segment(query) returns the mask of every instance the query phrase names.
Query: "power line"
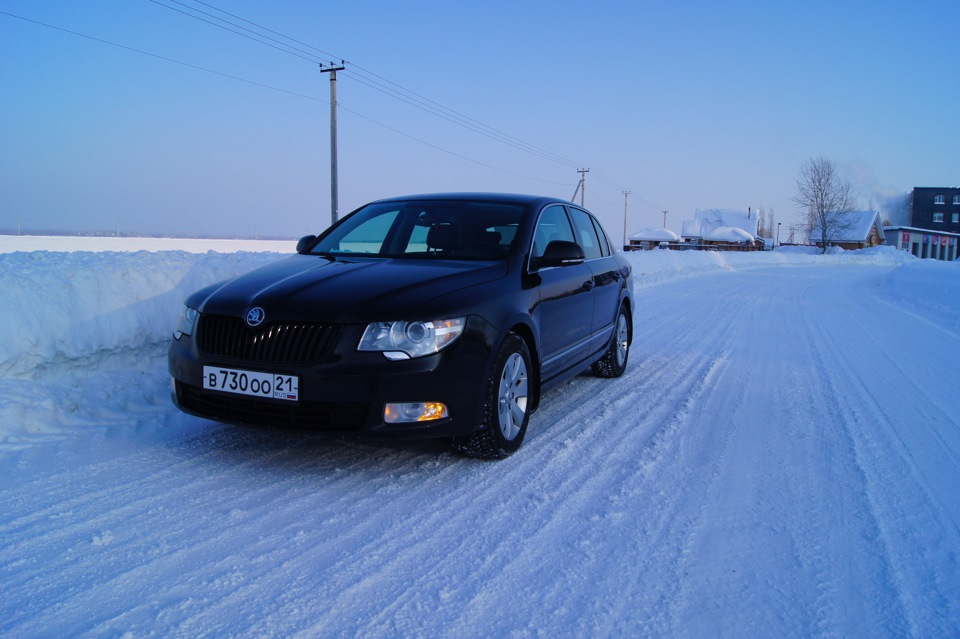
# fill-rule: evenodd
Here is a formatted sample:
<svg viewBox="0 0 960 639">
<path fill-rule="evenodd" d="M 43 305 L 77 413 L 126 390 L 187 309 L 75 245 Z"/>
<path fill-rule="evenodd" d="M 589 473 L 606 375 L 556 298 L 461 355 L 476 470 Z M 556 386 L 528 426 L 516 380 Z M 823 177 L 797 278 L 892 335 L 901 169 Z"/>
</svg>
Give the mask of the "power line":
<svg viewBox="0 0 960 639">
<path fill-rule="evenodd" d="M 519 139 L 458 112 L 352 63 L 346 71 L 352 80 L 435 116 L 501 143 L 548 161 L 571 167 L 581 166 L 573 161 Z M 328 57 L 338 57 L 320 49 L 199 0 L 194 2 L 301 46 L 296 47 L 205 11 L 191 7 L 178 0 L 166 0 L 211 18 L 207 19 L 157 0 L 148 0 L 152 3 L 312 63 L 320 62 L 322 58 L 299 47 L 305 47 Z M 212 74 L 314 101 L 329 104 L 326 100 L 218 71 L 41 22 L 0 10 L 1 14 L 97 42 Z M 478 165 L 507 174 L 548 184 L 565 185 L 570 183 L 535 178 L 481 162 L 431 143 L 365 116 L 354 110 L 343 108 L 348 112 L 421 144 Z M 619 190 L 626 188 L 617 182 L 598 173 L 593 173 L 599 182 Z M 656 209 L 662 208 L 637 196 L 640 202 Z M 223 22 L 235 28 L 230 28 L 211 20 Z M 600 200 L 609 203 L 591 191 Z"/>
<path fill-rule="evenodd" d="M 327 100 L 240 77 L 153 53 L 42 22 L 0 10 L 0 14 L 64 33 L 160 60 L 256 86 L 300 98 L 326 104 L 330 104 Z M 565 186 L 569 182 L 557 182 L 518 173 L 476 160 L 413 136 L 340 104 L 339 108 L 371 123 L 433 149 L 486 168 L 525 179 L 550 184 Z"/>
<path fill-rule="evenodd" d="M 340 57 L 317 48 L 313 46 L 290 37 L 234 14 L 218 8 L 208 3 L 201 0 L 192 0 L 196 3 L 207 7 L 236 19 L 256 27 L 261 30 L 281 37 L 294 43 L 311 49 L 321 54 L 327 58 L 338 58 Z"/>
<path fill-rule="evenodd" d="M 438 116 L 492 138 L 549 160 L 576 167 L 576 162 L 550 152 L 491 127 L 404 87 L 358 65 L 350 63 L 351 68 L 345 71 L 356 76 L 353 80 Z M 343 56 L 338 56 L 222 9 L 201 0 L 192 0 L 197 4 L 204 6 L 296 44 L 313 50 L 328 58 L 344 60 Z M 196 11 L 227 23 L 251 33 L 255 32 L 235 23 L 216 17 L 212 14 L 190 8 Z M 186 5 L 178 0 L 166 0 L 185 7 Z M 257 34 L 279 44 L 283 44 L 278 40 Z M 156 0 L 149 1 L 176 10 Z M 297 47 L 290 47 L 295 50 L 312 55 Z M 313 59 L 315 63 L 320 59 Z"/>
<path fill-rule="evenodd" d="M 477 165 L 503 173 L 530 180 L 554 185 L 567 186 L 569 182 L 557 182 L 534 177 L 514 172 L 482 162 L 425 141 L 414 136 L 410 135 L 390 126 L 372 119 L 348 108 L 343 106 L 342 102 L 338 101 L 338 105 L 341 110 L 349 112 L 356 116 L 378 125 L 388 130 L 415 141 L 419 143 L 434 149 Z"/>
<path fill-rule="evenodd" d="M 577 164 L 506 135 L 498 132 L 493 133 L 489 131 L 496 131 L 479 123 L 475 125 L 461 117 L 452 117 L 436 109 L 418 102 L 385 88 L 381 89 L 362 78 L 352 77 L 352 80 L 386 94 L 400 101 L 447 121 L 472 131 L 493 140 L 549 161 L 562 164 L 569 167 L 577 166 Z"/>
<path fill-rule="evenodd" d="M 149 0 L 157 5 L 162 6 L 295 56 L 316 63 L 325 61 L 305 49 L 309 49 L 330 59 L 340 59 L 343 66 L 350 65 L 344 71 L 344 77 L 434 116 L 488 138 L 539 158 L 571 168 L 578 167 L 582 164 L 524 141 L 454 110 L 353 63 L 346 61 L 344 56 L 336 55 L 220 8 L 203 0 L 190 0 L 197 5 L 201 5 L 233 19 L 233 21 L 215 16 L 211 13 L 192 7 L 179 0 L 166 0 L 222 22 L 275 43 L 266 42 L 170 6 L 158 0 Z M 593 173 L 599 182 L 618 191 L 623 191 L 627 187 L 599 173 Z M 655 209 L 663 208 L 638 196 L 639 202 Z M 258 29 L 260 33 L 235 22 L 242 22 Z M 285 42 L 261 33 L 268 33 L 282 38 Z"/>
<path fill-rule="evenodd" d="M 197 20 L 283 52 L 313 63 L 321 61 L 317 56 L 285 44 L 278 40 L 263 35 L 241 26 L 235 24 L 206 12 L 195 9 L 177 0 L 167 0 L 186 8 L 232 26 L 275 43 L 273 44 L 210 20 L 166 4 L 158 0 L 148 0 L 156 5 L 166 8 Z M 293 51 L 299 51 L 307 55 L 301 55 Z"/>
<path fill-rule="evenodd" d="M 373 89 L 448 121 L 505 144 L 548 160 L 575 167 L 575 163 L 506 134 L 435 102 L 365 69 L 356 65 L 350 65 L 362 71 L 350 78 Z M 337 57 L 327 52 L 231 13 L 227 12 L 201 0 L 193 0 L 198 4 L 202 5 L 290 41 L 331 57 Z M 223 26 L 155 0 L 149 0 L 156 4 L 260 43 L 309 61 L 319 62 L 320 58 L 306 58 L 235 30 Z M 442 148 L 401 132 L 369 118 L 349 109 L 344 109 L 350 112 L 395 132 L 433 148 L 485 167 L 519 176 L 519 174 L 503 170 Z M 274 38 L 262 35 L 235 23 L 219 18 L 208 12 L 188 7 L 191 10 L 221 21 L 243 30 L 268 39 L 282 46 L 289 46 Z M 387 86 L 382 82 L 392 85 L 414 98 L 410 98 Z M 522 176 L 530 179 L 555 184 L 566 184 Z M 182 6 L 187 7 L 184 3 L 177 0 L 166 0 Z M 384 82 L 371 80 L 363 75 L 376 77 Z M 351 72 L 341 65 L 337 70 Z M 312 55 L 296 47 L 290 48 Z"/>
<path fill-rule="evenodd" d="M 507 143 L 550 160 L 572 167 L 580 165 L 573 161 L 525 142 L 517 138 L 444 106 L 419 94 L 354 64 L 352 64 L 353 69 L 360 69 L 365 75 L 375 77 L 385 83 L 395 86 L 399 91 L 393 90 L 381 83 L 369 80 L 372 84 L 382 87 L 384 91 L 396 94 L 402 92 L 409 95 L 426 110 L 433 111 L 433 107 L 449 114 L 455 118 L 458 123 L 469 128 L 479 127 L 475 130 L 503 142 Z"/>
<path fill-rule="evenodd" d="M 526 142 L 489 126 L 356 65 L 349 63 L 351 68 L 345 70 L 348 78 L 447 121 L 499 142 L 549 161 L 572 167 L 579 166 L 576 162 Z M 148 0 L 153 3 L 241 36 L 314 63 L 322 62 L 322 59 L 298 47 L 292 47 L 280 41 L 209 13 L 193 8 L 178 0 L 166 0 L 248 32 L 267 39 L 277 44 L 269 43 L 171 6 L 159 0 Z M 201 0 L 192 0 L 197 3 L 291 42 L 342 61 L 344 56 L 337 56 L 221 9 Z M 306 57 L 280 47 L 291 48 L 312 57 Z"/>
<path fill-rule="evenodd" d="M 0 11 L 1 14 L 65 33 L 114 47 L 205 72 L 294 96 L 311 100 L 328 103 L 322 99 L 233 75 L 203 67 L 186 62 L 117 43 L 35 20 L 3 11 Z"/>
</svg>

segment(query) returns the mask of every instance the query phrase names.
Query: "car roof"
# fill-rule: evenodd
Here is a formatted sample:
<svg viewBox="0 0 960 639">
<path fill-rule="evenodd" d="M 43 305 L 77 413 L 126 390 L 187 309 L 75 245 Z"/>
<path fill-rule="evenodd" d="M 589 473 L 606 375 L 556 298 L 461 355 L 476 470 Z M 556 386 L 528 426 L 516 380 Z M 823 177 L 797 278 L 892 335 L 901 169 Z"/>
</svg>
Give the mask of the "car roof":
<svg viewBox="0 0 960 639">
<path fill-rule="evenodd" d="M 511 203 L 527 205 L 531 204 L 553 202 L 573 204 L 563 199 L 553 197 L 518 194 L 483 192 L 451 192 L 449 193 L 432 193 L 401 196 L 379 199 L 374 203 L 389 202 L 428 200 L 482 201 L 490 202 Z"/>
</svg>

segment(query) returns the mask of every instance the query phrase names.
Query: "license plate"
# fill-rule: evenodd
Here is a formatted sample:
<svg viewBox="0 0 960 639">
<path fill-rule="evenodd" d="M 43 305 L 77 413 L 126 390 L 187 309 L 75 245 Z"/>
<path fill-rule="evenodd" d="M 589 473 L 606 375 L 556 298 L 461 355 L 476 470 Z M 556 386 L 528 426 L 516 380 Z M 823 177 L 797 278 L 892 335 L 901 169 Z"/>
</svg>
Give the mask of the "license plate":
<svg viewBox="0 0 960 639">
<path fill-rule="evenodd" d="M 216 367 L 210 366 L 203 366 L 203 389 L 273 399 L 292 401 L 298 401 L 299 393 L 299 378 L 295 376 Z"/>
</svg>

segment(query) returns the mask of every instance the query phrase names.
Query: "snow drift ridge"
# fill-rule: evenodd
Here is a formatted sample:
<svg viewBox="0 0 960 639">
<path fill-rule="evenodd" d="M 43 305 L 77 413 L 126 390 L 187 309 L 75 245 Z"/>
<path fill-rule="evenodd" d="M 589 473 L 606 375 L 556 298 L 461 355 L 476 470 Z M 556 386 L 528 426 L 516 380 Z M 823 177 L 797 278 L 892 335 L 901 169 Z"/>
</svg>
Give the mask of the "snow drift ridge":
<svg viewBox="0 0 960 639">
<path fill-rule="evenodd" d="M 284 254 L 271 252 L 194 253 L 177 250 L 152 252 L 55 252 L 41 251 L 0 254 L 0 295 L 7 305 L 0 321 L 0 376 L 26 376 L 39 366 L 86 357 L 99 352 L 136 348 L 164 342 L 170 338 L 182 301 L 195 290 L 283 258 Z M 812 255 L 809 251 L 780 249 L 775 254 L 660 251 L 627 253 L 634 266 L 635 287 L 644 287 L 676 279 L 726 271 L 775 265 L 835 264 L 839 261 L 898 264 L 915 258 L 887 247 L 827 256 Z"/>
<path fill-rule="evenodd" d="M 131 348 L 160 343 L 170 338 L 183 299 L 194 290 L 276 260 L 281 256 L 275 253 L 194 254 L 178 251 L 122 253 L 118 252 L 39 252 L 0 254 L 0 294 L 8 305 L 0 320 L 0 376 L 24 376 L 40 365 L 81 358 L 100 351 Z"/>
</svg>

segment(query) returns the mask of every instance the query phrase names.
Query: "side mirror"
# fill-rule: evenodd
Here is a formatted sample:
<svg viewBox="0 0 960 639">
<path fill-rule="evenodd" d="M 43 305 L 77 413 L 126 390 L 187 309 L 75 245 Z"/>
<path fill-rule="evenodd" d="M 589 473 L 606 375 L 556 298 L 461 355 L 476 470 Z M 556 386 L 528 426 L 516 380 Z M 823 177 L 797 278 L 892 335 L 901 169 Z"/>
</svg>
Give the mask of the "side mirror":
<svg viewBox="0 0 960 639">
<path fill-rule="evenodd" d="M 307 235 L 299 239 L 297 244 L 296 251 L 299 254 L 305 254 L 309 252 L 315 242 L 317 238 L 315 235 Z"/>
<path fill-rule="evenodd" d="M 577 243 L 568 241 L 556 240 L 549 243 L 546 248 L 544 254 L 537 262 L 538 268 L 568 266 L 582 263 L 585 258 L 583 250 Z"/>
</svg>

